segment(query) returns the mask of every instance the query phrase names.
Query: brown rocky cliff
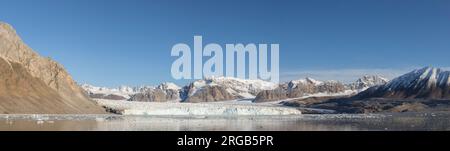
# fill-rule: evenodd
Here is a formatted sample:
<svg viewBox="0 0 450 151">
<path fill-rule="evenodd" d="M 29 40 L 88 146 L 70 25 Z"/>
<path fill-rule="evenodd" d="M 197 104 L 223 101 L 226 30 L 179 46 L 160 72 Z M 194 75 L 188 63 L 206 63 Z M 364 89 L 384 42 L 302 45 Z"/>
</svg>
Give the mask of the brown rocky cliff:
<svg viewBox="0 0 450 151">
<path fill-rule="evenodd" d="M 84 92 L 75 82 L 69 74 L 64 70 L 63 66 L 52 60 L 51 59 L 42 57 L 25 44 L 23 42 L 10 25 L 0 22 L 0 58 L 2 58 L 2 68 L 8 67 L 7 64 L 16 66 L 14 70 L 2 69 L 2 84 L 1 95 L 6 96 L 4 97 L 0 96 L 1 105 L 5 105 L 5 102 L 17 101 L 13 98 L 18 97 L 17 102 L 9 104 L 19 105 L 20 103 L 28 105 L 18 112 L 9 109 L 8 112 L 17 113 L 42 113 L 35 109 L 43 108 L 44 109 L 46 105 L 50 107 L 52 102 L 48 102 L 44 104 L 38 103 L 41 102 L 52 101 L 53 96 L 55 103 L 59 101 L 62 103 L 56 103 L 54 112 L 50 109 L 45 109 L 46 113 L 105 113 L 101 107 L 97 106 L 94 102 L 90 100 Z M 7 83 L 10 79 L 21 81 L 24 83 L 32 84 L 36 89 L 21 88 L 28 85 L 16 85 L 19 83 Z M 23 92 L 12 95 L 5 94 L 5 92 L 9 92 L 11 87 L 17 88 L 16 90 L 28 90 Z M 27 97 L 36 92 L 41 97 Z M 9 106 L 2 106 L 3 110 L 7 109 Z M 66 109 L 62 112 L 56 108 Z M 26 97 L 29 99 L 18 99 L 22 97 Z M 30 103 L 34 105 L 34 107 L 28 106 Z M 48 99 L 50 100 L 43 100 L 43 98 Z M 20 70 L 20 74 L 16 72 Z M 27 106 L 30 110 L 26 110 Z M 47 95 L 50 97 L 43 97 Z M 18 74 L 23 76 L 17 76 Z"/>
</svg>

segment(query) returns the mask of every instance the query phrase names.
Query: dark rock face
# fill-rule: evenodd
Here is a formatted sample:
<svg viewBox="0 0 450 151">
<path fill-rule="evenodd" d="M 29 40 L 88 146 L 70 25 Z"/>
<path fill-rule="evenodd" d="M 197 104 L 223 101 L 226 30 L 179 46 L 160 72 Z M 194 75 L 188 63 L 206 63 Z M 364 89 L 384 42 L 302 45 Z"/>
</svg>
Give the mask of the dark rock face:
<svg viewBox="0 0 450 151">
<path fill-rule="evenodd" d="M 182 101 L 183 99 L 183 101 L 187 100 L 189 96 L 193 94 L 195 90 L 195 87 L 193 83 L 192 83 L 188 85 L 183 87 L 180 93 L 180 97 Z"/>
<path fill-rule="evenodd" d="M 194 94 L 192 95 L 186 99 L 185 100 L 184 102 L 196 103 L 197 102 L 213 102 L 220 101 L 233 100 L 238 99 L 237 97 L 229 93 L 228 93 L 226 89 L 220 86 L 205 86 L 205 87 L 195 92 L 190 92 Z"/>
</svg>

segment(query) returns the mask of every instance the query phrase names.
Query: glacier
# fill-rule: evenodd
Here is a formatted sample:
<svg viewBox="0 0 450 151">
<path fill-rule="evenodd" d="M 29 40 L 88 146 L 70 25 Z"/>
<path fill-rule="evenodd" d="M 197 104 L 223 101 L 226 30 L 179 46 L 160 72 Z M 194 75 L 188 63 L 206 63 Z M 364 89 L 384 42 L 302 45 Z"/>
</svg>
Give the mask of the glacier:
<svg viewBox="0 0 450 151">
<path fill-rule="evenodd" d="M 126 115 L 142 115 L 177 116 L 232 116 L 243 115 L 248 116 L 271 115 L 301 115 L 301 111 L 295 108 L 291 107 L 287 107 L 276 104 L 261 104 L 257 105 L 243 101 L 241 103 L 237 100 L 233 101 L 220 102 L 206 103 L 190 103 L 168 102 L 134 102 L 126 101 L 110 100 L 96 99 L 96 102 L 100 105 L 112 110 L 119 114 Z"/>
</svg>

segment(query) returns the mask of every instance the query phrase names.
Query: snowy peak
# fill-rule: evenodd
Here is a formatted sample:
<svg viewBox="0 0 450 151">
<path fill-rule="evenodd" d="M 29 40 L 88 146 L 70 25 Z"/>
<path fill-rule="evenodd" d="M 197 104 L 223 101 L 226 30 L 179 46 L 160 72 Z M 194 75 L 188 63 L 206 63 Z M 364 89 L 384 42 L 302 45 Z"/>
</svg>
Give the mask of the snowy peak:
<svg viewBox="0 0 450 151">
<path fill-rule="evenodd" d="M 167 82 L 161 84 L 156 87 L 150 87 L 140 88 L 137 90 L 139 91 L 132 95 L 130 95 L 129 101 L 153 102 L 179 101 L 180 97 L 180 93 L 181 89 L 176 84 Z"/>
<path fill-rule="evenodd" d="M 385 78 L 380 76 L 374 75 L 366 75 L 356 81 L 358 83 L 362 83 L 368 85 L 377 85 L 386 83 L 389 81 Z"/>
<path fill-rule="evenodd" d="M 394 90 L 396 89 L 407 88 L 415 89 L 418 88 L 425 86 L 428 88 L 435 87 L 448 87 L 450 84 L 450 71 L 445 71 L 439 68 L 427 67 L 424 68 L 415 70 L 411 72 L 394 79 L 386 86 Z"/>
<path fill-rule="evenodd" d="M 179 95 L 180 87 L 173 83 L 166 82 L 159 85 L 155 87 L 151 86 L 143 86 L 137 87 L 121 86 L 117 88 L 98 87 L 87 84 L 80 85 L 88 94 L 91 98 L 102 99 L 109 99 L 113 98 L 117 100 L 140 99 L 145 100 L 152 101 L 156 99 L 178 99 Z M 141 98 L 137 98 L 138 95 Z"/>
<path fill-rule="evenodd" d="M 148 91 L 157 89 L 166 90 L 180 90 L 181 88 L 175 84 L 174 83 L 166 82 L 155 87 L 153 86 L 142 86 L 138 87 L 122 86 L 117 87 L 119 88 L 115 88 L 99 87 L 88 84 L 82 84 L 81 86 L 85 91 L 95 93 L 121 93 L 125 95 L 126 94 L 133 94 Z"/>
<path fill-rule="evenodd" d="M 114 99 L 119 100 L 128 99 L 130 95 L 135 93 L 134 89 L 130 87 L 126 86 L 121 86 L 118 88 L 114 88 L 98 87 L 87 84 L 84 84 L 80 86 L 82 87 L 80 88 L 84 89 L 91 98 L 104 99 Z"/>
<path fill-rule="evenodd" d="M 81 87 L 86 91 L 89 93 L 96 93 L 113 94 L 122 94 L 127 95 L 125 94 L 130 94 L 134 93 L 134 92 L 133 88 L 126 86 L 120 86 L 119 88 L 115 88 L 99 87 L 87 84 L 82 84 Z"/>
<path fill-rule="evenodd" d="M 278 85 L 277 84 L 261 80 L 252 80 L 242 79 L 231 77 L 209 77 L 211 78 L 206 78 L 202 80 L 198 80 L 193 82 L 187 86 L 183 88 L 183 94 L 182 98 L 186 98 L 191 97 L 195 95 L 205 95 L 202 97 L 216 97 L 214 96 L 208 96 L 211 95 L 204 92 L 209 92 L 217 94 L 221 94 L 225 98 L 254 98 L 260 91 L 265 90 L 275 89 Z M 223 92 L 216 92 L 218 91 L 225 91 Z"/>
<path fill-rule="evenodd" d="M 366 89 L 374 86 L 383 85 L 389 82 L 390 81 L 385 78 L 377 75 L 365 75 L 349 85 L 351 89 L 356 90 L 364 90 Z"/>
<path fill-rule="evenodd" d="M 289 82 L 293 84 L 293 85 L 302 84 L 307 84 L 320 85 L 324 83 L 324 82 L 313 79 L 313 78 L 308 77 L 304 79 L 294 80 Z"/>
<path fill-rule="evenodd" d="M 134 89 L 132 87 L 126 86 L 121 86 L 117 89 L 121 92 L 126 93 L 134 93 Z"/>
<path fill-rule="evenodd" d="M 167 82 L 160 84 L 157 88 L 157 89 L 168 90 L 180 90 L 181 88 L 177 85 L 173 83 Z"/>
<path fill-rule="evenodd" d="M 308 83 L 311 83 L 315 85 L 319 85 L 324 83 L 324 82 L 313 79 L 309 77 L 307 77 L 306 80 Z"/>
<path fill-rule="evenodd" d="M 254 102 L 262 102 L 278 100 L 289 98 L 296 98 L 308 96 L 319 96 L 348 95 L 353 95 L 359 92 L 366 90 L 367 88 L 387 83 L 388 80 L 380 76 L 371 76 L 367 75 L 359 79 L 355 82 L 350 84 L 344 84 L 341 82 L 332 80 L 326 81 L 321 81 L 315 80 L 311 78 L 307 78 L 298 80 L 294 80 L 284 84 L 280 85 L 280 87 L 274 90 L 264 91 L 257 95 Z"/>
<path fill-rule="evenodd" d="M 246 91 L 253 94 L 258 92 L 262 90 L 274 89 L 277 85 L 277 84 L 261 80 L 258 79 L 254 80 L 248 80 L 231 77 L 219 77 L 217 78 L 211 79 L 213 83 L 225 86 L 225 87 L 233 89 L 237 91 Z"/>
<path fill-rule="evenodd" d="M 325 81 L 321 81 L 313 79 L 313 78 L 308 77 L 304 79 L 294 80 L 293 80 L 287 83 L 287 88 L 288 90 L 292 90 L 299 87 L 303 87 L 307 86 L 312 87 L 318 87 L 328 85 L 330 85 L 343 84 L 337 81 L 331 80 Z"/>
<path fill-rule="evenodd" d="M 390 98 L 410 98 L 433 99 L 446 99 L 450 98 L 450 72 L 438 68 L 427 67 L 418 69 L 403 75 L 394 79 L 387 84 L 369 89 L 366 91 L 359 94 L 358 95 L 359 98 L 383 97 Z"/>
</svg>

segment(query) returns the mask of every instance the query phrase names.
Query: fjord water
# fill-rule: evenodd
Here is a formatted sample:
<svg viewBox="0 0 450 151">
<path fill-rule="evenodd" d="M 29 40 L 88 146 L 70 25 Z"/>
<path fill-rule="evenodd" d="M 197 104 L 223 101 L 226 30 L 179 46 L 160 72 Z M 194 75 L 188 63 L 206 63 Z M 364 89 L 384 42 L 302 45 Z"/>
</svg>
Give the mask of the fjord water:
<svg viewBox="0 0 450 151">
<path fill-rule="evenodd" d="M 417 130 L 421 131 L 446 130 L 450 130 L 450 113 L 441 112 L 439 113 L 409 113 L 387 114 L 335 114 L 288 116 L 259 116 L 255 117 L 247 116 L 214 117 L 194 116 L 187 117 L 183 116 L 172 117 L 164 116 L 132 116 L 110 115 L 0 115 L 0 131 L 6 131 L 12 130 L 17 131 L 27 130 L 38 131 L 198 131 L 202 130 L 223 131 L 304 131 L 364 131 L 371 130 L 378 131 Z"/>
</svg>

